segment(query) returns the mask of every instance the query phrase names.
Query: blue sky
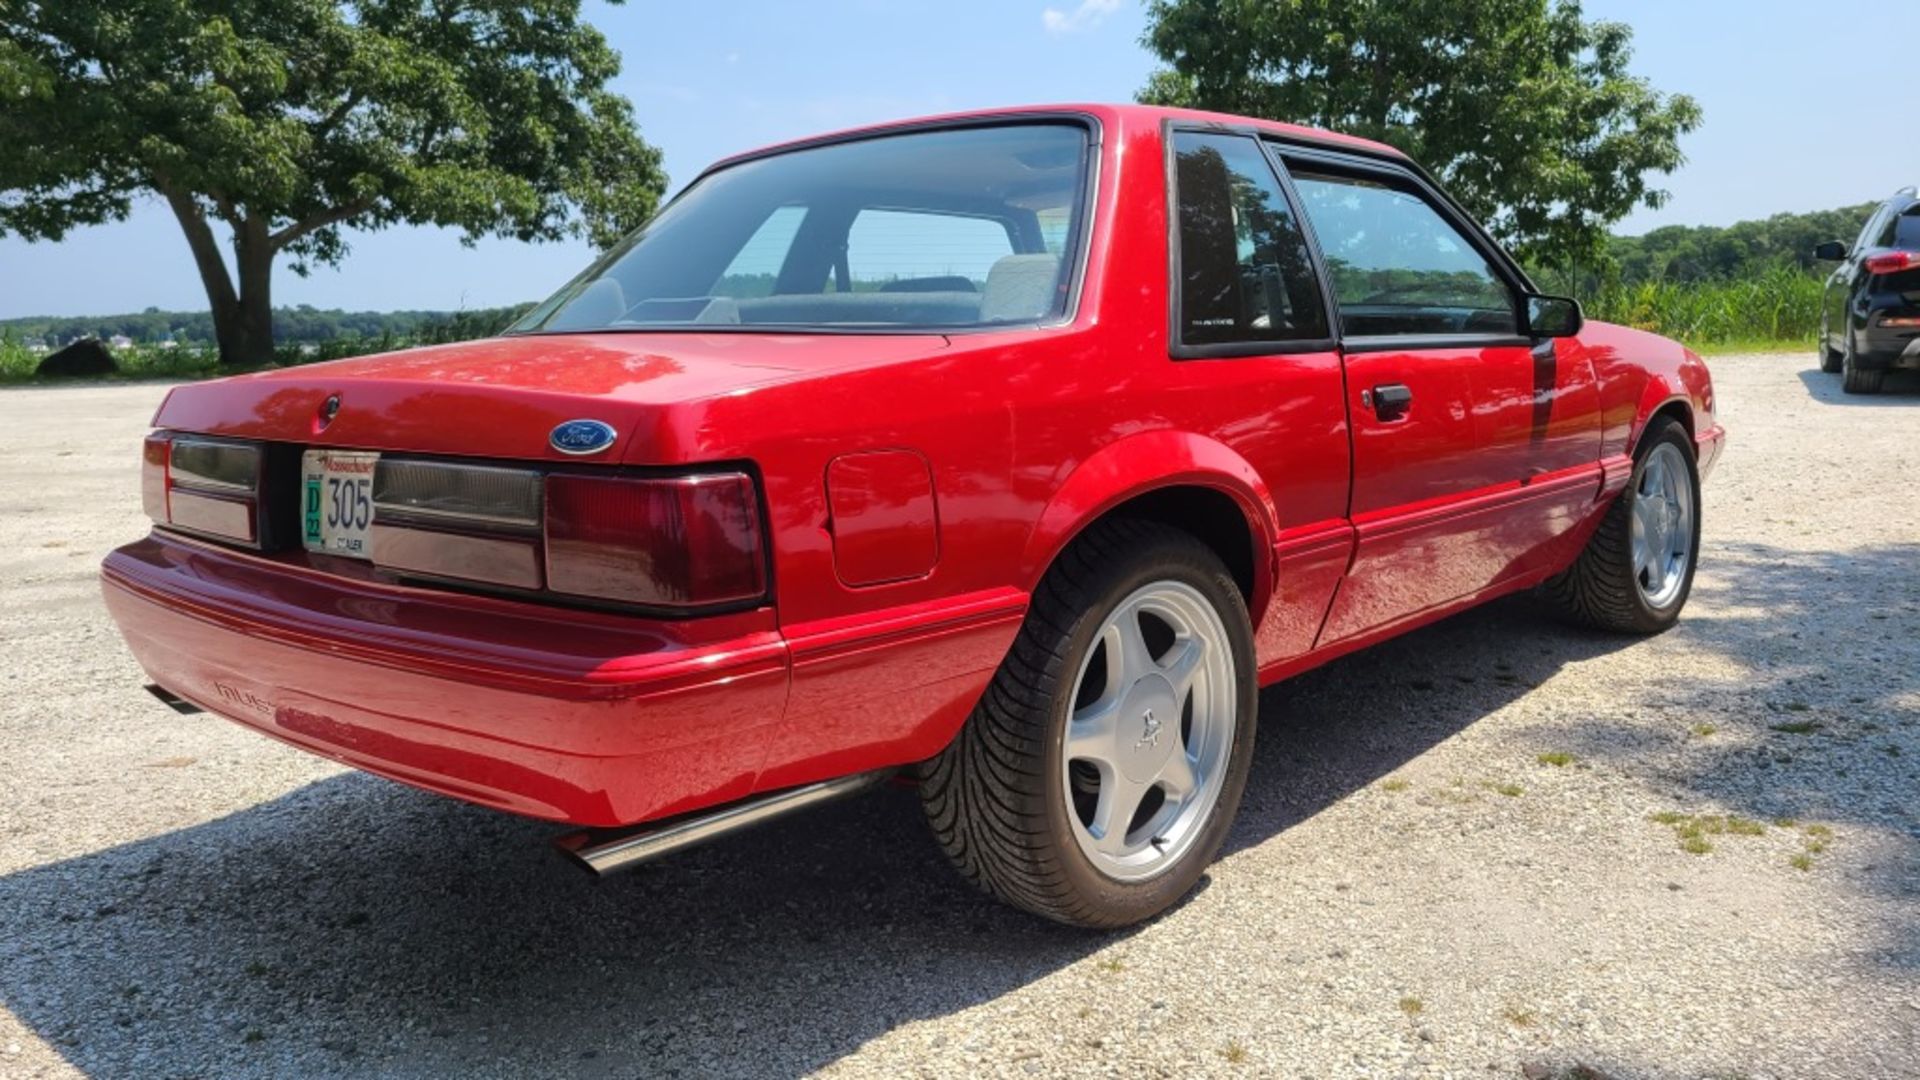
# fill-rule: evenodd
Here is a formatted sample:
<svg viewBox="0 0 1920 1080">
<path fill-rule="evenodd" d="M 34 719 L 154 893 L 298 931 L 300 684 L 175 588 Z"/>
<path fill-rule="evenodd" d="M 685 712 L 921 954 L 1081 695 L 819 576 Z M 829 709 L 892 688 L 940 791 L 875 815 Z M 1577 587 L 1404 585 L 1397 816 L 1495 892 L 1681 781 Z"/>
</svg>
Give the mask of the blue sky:
<svg viewBox="0 0 1920 1080">
<path fill-rule="evenodd" d="M 1137 0 L 821 0 L 806 4 L 753 0 L 682 4 L 639 0 L 617 7 L 589 0 L 588 16 L 623 53 L 625 68 L 617 88 L 632 99 L 645 136 L 663 149 L 676 187 L 716 157 L 790 137 L 871 121 L 963 108 L 1026 102 L 1130 99 L 1154 64 L 1138 43 L 1145 17 Z M 1886 91 L 1844 69 L 1892 9 L 1869 0 L 1587 0 L 1587 15 L 1626 21 L 1635 28 L 1635 70 L 1664 90 L 1691 92 L 1705 107 L 1706 123 L 1682 144 L 1691 162 L 1663 184 L 1674 194 L 1666 209 L 1636 213 L 1622 228 L 1636 232 L 1664 224 L 1721 224 L 1788 210 L 1813 210 L 1881 198 L 1904 184 L 1920 182 L 1920 138 L 1861 100 Z M 528 245 L 494 240 L 466 249 L 452 233 L 423 228 L 352 234 L 353 252 L 342 266 L 301 279 L 282 267 L 275 276 L 275 303 L 366 309 L 483 307 L 541 298 L 573 275 L 590 257 L 582 243 Z M 200 308 L 206 302 L 178 228 L 162 205 L 145 203 L 126 222 L 73 232 L 59 245 L 0 240 L 0 317 Z"/>
</svg>

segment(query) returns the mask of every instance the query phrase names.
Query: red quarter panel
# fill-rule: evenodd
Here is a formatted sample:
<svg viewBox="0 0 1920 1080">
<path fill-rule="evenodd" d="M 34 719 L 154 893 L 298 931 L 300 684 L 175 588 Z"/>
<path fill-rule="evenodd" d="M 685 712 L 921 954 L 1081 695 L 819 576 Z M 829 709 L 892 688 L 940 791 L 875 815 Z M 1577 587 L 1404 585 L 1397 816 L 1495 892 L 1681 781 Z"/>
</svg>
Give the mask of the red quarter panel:
<svg viewBox="0 0 1920 1080">
<path fill-rule="evenodd" d="M 887 450 L 839 456 L 829 464 L 827 482 L 836 574 L 843 583 L 856 587 L 923 577 L 931 572 L 940 554 L 932 471 L 923 457 L 910 450 Z"/>
</svg>

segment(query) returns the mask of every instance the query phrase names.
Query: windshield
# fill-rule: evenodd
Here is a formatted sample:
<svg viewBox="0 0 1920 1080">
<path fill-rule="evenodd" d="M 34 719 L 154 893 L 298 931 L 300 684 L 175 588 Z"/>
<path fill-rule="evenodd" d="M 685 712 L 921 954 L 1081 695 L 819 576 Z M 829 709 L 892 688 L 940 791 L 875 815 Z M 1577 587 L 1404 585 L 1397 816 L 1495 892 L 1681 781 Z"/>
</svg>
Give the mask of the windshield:
<svg viewBox="0 0 1920 1080">
<path fill-rule="evenodd" d="M 656 217 L 513 327 L 511 332 L 639 331 L 653 329 L 952 329 L 1029 324 L 1055 320 L 1064 313 L 1080 230 L 1089 141 L 1085 127 L 1067 122 L 1030 122 L 888 135 L 773 154 L 717 170 L 697 182 Z"/>
</svg>

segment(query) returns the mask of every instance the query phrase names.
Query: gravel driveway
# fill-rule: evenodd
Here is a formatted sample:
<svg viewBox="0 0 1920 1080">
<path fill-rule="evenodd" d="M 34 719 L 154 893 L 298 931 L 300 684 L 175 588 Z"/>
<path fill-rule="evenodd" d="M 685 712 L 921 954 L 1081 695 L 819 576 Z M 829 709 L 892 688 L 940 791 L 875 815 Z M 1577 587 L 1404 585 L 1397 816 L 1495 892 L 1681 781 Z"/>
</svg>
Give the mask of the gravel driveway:
<svg viewBox="0 0 1920 1080">
<path fill-rule="evenodd" d="M 0 707 L 0 1076 L 739 1074 L 1489 1076 L 1862 1077 L 1920 1076 L 1920 385 L 1906 380 L 1876 399 L 1847 399 L 1803 357 L 1751 356 L 1713 362 L 1732 445 L 1707 491 L 1704 566 L 1682 625 L 1657 639 L 1632 641 L 1565 629 L 1517 599 L 1456 618 L 1265 692 L 1254 778 L 1226 851 L 1191 901 L 1136 933 L 1102 936 L 1047 926 L 973 895 L 942 864 L 906 791 L 883 791 L 596 884 L 545 849 L 552 830 L 349 772 L 206 716 L 176 717 L 148 699 L 98 600 L 94 568 L 107 549 L 141 531 L 136 472 L 140 437 L 163 386 L 0 390 L 0 629 L 7 699 Z"/>
</svg>

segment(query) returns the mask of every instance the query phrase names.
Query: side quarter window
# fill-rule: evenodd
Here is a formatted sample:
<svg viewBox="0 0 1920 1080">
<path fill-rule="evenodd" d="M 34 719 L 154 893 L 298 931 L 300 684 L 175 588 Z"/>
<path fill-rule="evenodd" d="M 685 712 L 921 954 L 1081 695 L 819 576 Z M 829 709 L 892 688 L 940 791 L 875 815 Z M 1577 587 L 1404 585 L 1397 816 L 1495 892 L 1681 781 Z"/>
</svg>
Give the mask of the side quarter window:
<svg viewBox="0 0 1920 1080">
<path fill-rule="evenodd" d="M 1863 226 L 1862 231 L 1853 246 L 1851 254 L 1857 254 L 1876 244 L 1876 238 L 1889 212 L 1889 206 L 1883 205 L 1874 212 Z"/>
<path fill-rule="evenodd" d="M 1304 212 L 1318 239 L 1339 308 L 1343 331 L 1350 336 L 1514 335 L 1518 332 L 1514 294 L 1475 246 L 1439 212 L 1413 184 L 1380 177 L 1317 172 L 1311 164 L 1289 166 Z"/>
<path fill-rule="evenodd" d="M 1178 341 L 1185 346 L 1324 340 L 1330 336 L 1326 314 L 1303 233 L 1263 150 L 1252 137 L 1214 133 L 1174 132 L 1173 141 L 1177 226 L 1178 280 L 1171 283 L 1175 298 Z"/>
</svg>

